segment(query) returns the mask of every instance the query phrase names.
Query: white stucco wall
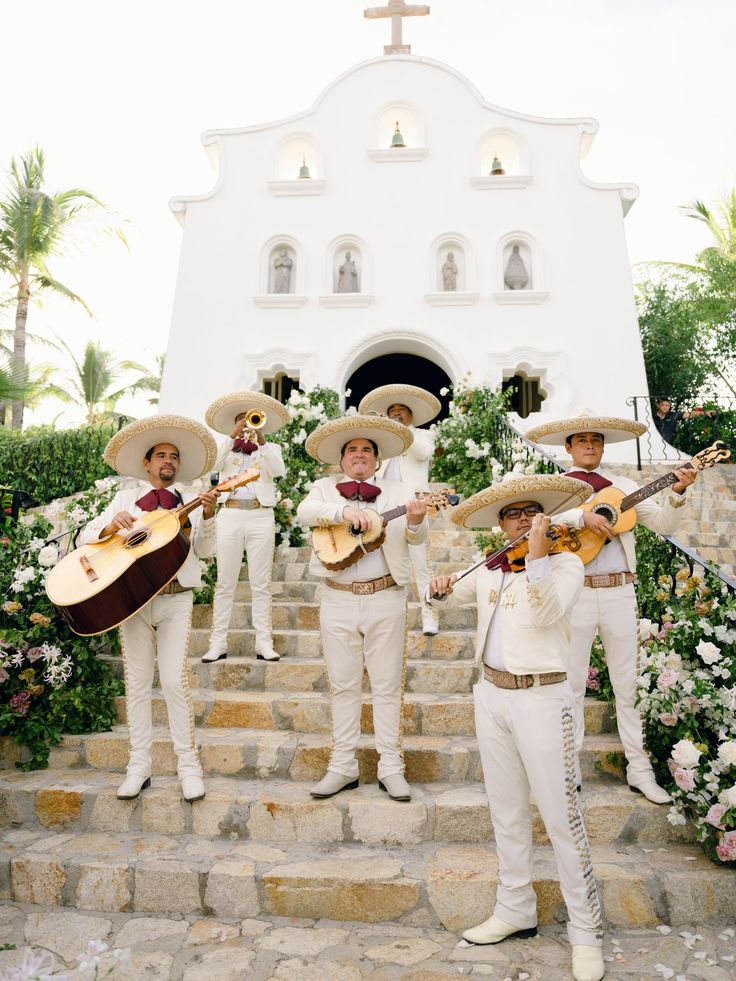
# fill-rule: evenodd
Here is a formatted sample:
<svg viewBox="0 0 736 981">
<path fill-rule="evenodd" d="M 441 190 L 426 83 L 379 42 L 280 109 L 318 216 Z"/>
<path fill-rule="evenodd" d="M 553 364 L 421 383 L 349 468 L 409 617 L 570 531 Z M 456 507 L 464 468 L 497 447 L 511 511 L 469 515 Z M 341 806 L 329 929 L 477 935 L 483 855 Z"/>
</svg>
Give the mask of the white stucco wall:
<svg viewBox="0 0 736 981">
<path fill-rule="evenodd" d="M 358 65 L 333 83 L 306 113 L 268 125 L 205 134 L 203 140 L 220 170 L 216 185 L 208 194 L 172 200 L 172 208 L 183 223 L 183 240 L 160 408 L 200 417 L 209 401 L 229 390 L 260 387 L 260 379 L 281 368 L 299 375 L 306 388 L 318 383 L 342 389 L 354 368 L 384 352 L 416 353 L 438 362 L 455 381 L 471 368 L 473 381 L 497 383 L 520 368 L 540 377 L 548 396 L 541 413 L 524 421 L 528 427 L 543 417 L 586 411 L 631 416 L 625 397 L 647 392 L 624 231 L 623 210 L 637 195 L 634 185 L 594 185 L 580 170 L 581 145 L 588 145 L 598 125 L 592 119 L 546 120 L 506 111 L 485 103 L 470 83 L 448 66 L 411 56 L 387 56 Z M 353 241 L 363 250 L 362 291 L 373 299 L 365 305 L 333 306 L 334 244 Z M 438 294 L 436 244 L 446 239 L 464 245 L 465 289 L 461 304 L 445 305 Z M 517 143 L 519 172 L 479 189 L 470 179 L 482 177 L 481 154 L 495 143 L 488 135 L 503 130 L 500 146 Z M 291 297 L 266 299 L 269 250 L 282 239 L 293 247 L 297 266 Z M 503 286 L 503 245 L 521 239 L 531 251 L 532 289 L 508 295 Z M 387 115 L 403 111 L 405 137 L 412 133 L 419 146 L 383 154 Z M 282 183 L 296 150 L 306 152 L 314 181 Z M 610 458 L 633 460 L 633 446 L 624 443 Z"/>
</svg>

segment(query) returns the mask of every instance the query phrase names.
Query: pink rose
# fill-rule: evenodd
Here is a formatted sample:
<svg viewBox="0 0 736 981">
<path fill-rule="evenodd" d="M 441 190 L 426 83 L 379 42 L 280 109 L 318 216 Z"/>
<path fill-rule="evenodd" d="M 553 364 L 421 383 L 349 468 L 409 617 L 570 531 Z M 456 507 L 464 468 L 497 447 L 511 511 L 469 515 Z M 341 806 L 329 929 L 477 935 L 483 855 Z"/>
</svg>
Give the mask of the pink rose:
<svg viewBox="0 0 736 981">
<path fill-rule="evenodd" d="M 672 669 L 665 669 L 659 676 L 657 680 L 657 687 L 663 691 L 675 686 L 679 678 L 679 673 Z"/>
<path fill-rule="evenodd" d="M 704 820 L 720 830 L 724 830 L 723 826 L 721 822 L 724 815 L 728 809 L 726 805 L 721 803 L 715 803 L 709 810 Z"/>
<path fill-rule="evenodd" d="M 724 834 L 720 843 L 716 848 L 718 856 L 722 861 L 736 861 L 736 831 L 729 831 Z"/>
<path fill-rule="evenodd" d="M 678 721 L 677 716 L 671 713 L 661 713 L 659 716 L 659 720 L 663 725 L 670 726 L 675 726 Z"/>
<path fill-rule="evenodd" d="M 675 782 L 680 789 L 686 792 L 693 791 L 695 784 L 694 771 L 690 769 L 683 769 L 679 767 L 675 769 L 673 774 Z"/>
</svg>

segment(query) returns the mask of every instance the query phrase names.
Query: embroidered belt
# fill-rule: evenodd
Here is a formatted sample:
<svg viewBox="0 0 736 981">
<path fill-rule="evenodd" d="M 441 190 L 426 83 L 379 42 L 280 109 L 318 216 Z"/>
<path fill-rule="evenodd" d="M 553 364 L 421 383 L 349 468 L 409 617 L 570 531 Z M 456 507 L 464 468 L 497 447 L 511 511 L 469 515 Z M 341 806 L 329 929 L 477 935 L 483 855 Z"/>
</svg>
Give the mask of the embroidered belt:
<svg viewBox="0 0 736 981">
<path fill-rule="evenodd" d="M 533 687 L 560 683 L 566 680 L 566 672 L 552 672 L 548 673 L 516 675 L 511 673 L 494 669 L 484 664 L 484 677 L 495 686 L 504 689 L 525 689 Z"/>
<path fill-rule="evenodd" d="M 161 589 L 158 594 L 159 595 L 179 594 L 184 592 L 191 591 L 194 587 L 187 587 L 180 584 L 178 580 L 174 579 Z"/>
<path fill-rule="evenodd" d="M 371 595 L 376 592 L 381 591 L 396 585 L 395 581 L 391 575 L 387 575 L 368 581 L 361 581 L 350 583 L 340 583 L 328 578 L 324 580 L 330 588 L 343 591 L 349 591 L 356 595 Z"/>
<path fill-rule="evenodd" d="M 584 576 L 584 586 L 592 588 L 601 588 L 616 587 L 631 583 L 636 581 L 636 574 L 629 572 L 621 572 L 619 573 L 611 573 L 596 575 L 588 575 Z"/>
<path fill-rule="evenodd" d="M 232 499 L 225 502 L 224 507 L 244 510 L 257 509 L 263 507 L 257 499 L 252 499 L 232 500 Z"/>
</svg>

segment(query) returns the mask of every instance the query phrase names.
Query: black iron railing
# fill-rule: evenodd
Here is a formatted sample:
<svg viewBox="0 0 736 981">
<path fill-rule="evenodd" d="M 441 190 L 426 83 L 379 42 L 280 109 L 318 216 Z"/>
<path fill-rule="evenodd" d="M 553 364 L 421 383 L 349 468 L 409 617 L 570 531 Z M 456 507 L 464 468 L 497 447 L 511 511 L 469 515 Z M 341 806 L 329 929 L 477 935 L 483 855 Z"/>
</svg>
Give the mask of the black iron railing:
<svg viewBox="0 0 736 981">
<path fill-rule="evenodd" d="M 648 395 L 632 395 L 626 399 L 626 405 L 631 408 L 634 419 L 647 425 L 647 431 L 637 442 L 637 465 L 640 470 L 643 464 L 666 462 L 676 463 L 682 456 L 691 456 L 716 440 L 722 440 L 730 446 L 736 442 L 736 398 L 725 396 L 710 397 L 687 405 L 672 404 L 672 412 L 683 412 L 683 418 L 677 421 L 669 442 L 665 442 L 660 436 L 657 425 L 655 400 Z"/>
</svg>

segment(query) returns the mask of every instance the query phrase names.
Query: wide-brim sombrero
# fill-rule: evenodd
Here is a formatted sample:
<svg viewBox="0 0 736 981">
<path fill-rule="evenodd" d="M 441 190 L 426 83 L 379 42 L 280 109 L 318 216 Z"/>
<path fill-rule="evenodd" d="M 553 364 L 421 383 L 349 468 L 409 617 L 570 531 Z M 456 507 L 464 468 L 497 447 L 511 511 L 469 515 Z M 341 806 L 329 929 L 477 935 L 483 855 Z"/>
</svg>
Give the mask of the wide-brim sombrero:
<svg viewBox="0 0 736 981">
<path fill-rule="evenodd" d="M 259 431 L 264 435 L 273 434 L 289 422 L 290 418 L 287 408 L 277 400 L 263 393 L 255 392 L 234 392 L 218 398 L 206 410 L 205 419 L 209 427 L 217 432 L 228 435 L 233 431 L 236 417 L 241 413 L 256 409 L 265 413 L 266 421 L 264 425 Z"/>
<path fill-rule="evenodd" d="M 132 422 L 117 432 L 108 443 L 103 454 L 105 463 L 122 475 L 147 481 L 149 477 L 144 464 L 145 455 L 155 445 L 166 443 L 176 446 L 180 456 L 180 468 L 176 478 L 178 482 L 187 483 L 212 470 L 216 458 L 217 448 L 214 438 L 204 425 L 187 417 L 175 415 L 158 415 Z"/>
<path fill-rule="evenodd" d="M 499 512 L 505 507 L 515 502 L 532 501 L 540 504 L 545 514 L 550 515 L 578 507 L 588 499 L 593 492 L 590 485 L 577 479 L 555 474 L 521 475 L 509 473 L 499 482 L 480 491 L 464 501 L 454 509 L 451 516 L 454 523 L 464 528 L 491 528 L 499 525 Z"/>
<path fill-rule="evenodd" d="M 341 448 L 352 439 L 361 438 L 372 440 L 378 447 L 380 459 L 385 460 L 403 454 L 412 444 L 414 438 L 410 428 L 387 418 L 356 414 L 329 421 L 316 428 L 308 437 L 305 443 L 306 452 L 315 459 L 326 464 L 339 464 Z"/>
<path fill-rule="evenodd" d="M 604 438 L 604 443 L 614 443 L 638 438 L 647 430 L 647 426 L 640 422 L 620 417 L 596 416 L 582 414 L 573 418 L 553 421 L 536 426 L 526 432 L 526 438 L 532 442 L 543 445 L 561 446 L 565 445 L 567 437 L 581 433 L 600 433 Z"/>
<path fill-rule="evenodd" d="M 419 387 L 405 384 L 390 384 L 375 389 L 365 395 L 361 401 L 358 408 L 359 413 L 364 415 L 369 412 L 375 412 L 386 414 L 390 406 L 399 403 L 407 406 L 412 411 L 412 425 L 421 426 L 429 422 L 437 416 L 441 409 L 441 403 L 432 393 Z"/>
</svg>

